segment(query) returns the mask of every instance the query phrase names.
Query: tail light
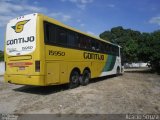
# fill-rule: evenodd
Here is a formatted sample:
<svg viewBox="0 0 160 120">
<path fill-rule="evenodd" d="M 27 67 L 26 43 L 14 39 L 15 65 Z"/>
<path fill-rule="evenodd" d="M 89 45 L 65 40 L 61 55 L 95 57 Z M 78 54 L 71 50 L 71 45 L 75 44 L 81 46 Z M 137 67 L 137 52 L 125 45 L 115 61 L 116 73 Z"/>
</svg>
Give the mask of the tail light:
<svg viewBox="0 0 160 120">
<path fill-rule="evenodd" d="M 40 72 L 40 61 L 35 61 L 35 72 Z"/>
<path fill-rule="evenodd" d="M 6 61 L 5 63 L 5 72 L 6 70 Z"/>
</svg>

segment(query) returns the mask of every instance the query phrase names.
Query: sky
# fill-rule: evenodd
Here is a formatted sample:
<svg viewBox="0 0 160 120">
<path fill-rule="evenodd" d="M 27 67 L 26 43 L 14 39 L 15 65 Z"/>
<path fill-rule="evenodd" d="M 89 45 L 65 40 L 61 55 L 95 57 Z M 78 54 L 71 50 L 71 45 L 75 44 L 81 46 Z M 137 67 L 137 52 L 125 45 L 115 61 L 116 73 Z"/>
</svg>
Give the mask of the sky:
<svg viewBox="0 0 160 120">
<path fill-rule="evenodd" d="M 41 13 L 48 16 L 56 19 L 60 21 L 65 24 L 87 33 L 97 36 L 101 33 L 114 27 L 119 26 L 123 26 L 123 28 L 137 30 L 141 32 L 152 32 L 156 30 L 160 29 L 160 0 L 0 0 L 0 50 L 4 50 L 5 29 L 7 22 L 11 19 L 24 15 L 32 13 Z"/>
</svg>

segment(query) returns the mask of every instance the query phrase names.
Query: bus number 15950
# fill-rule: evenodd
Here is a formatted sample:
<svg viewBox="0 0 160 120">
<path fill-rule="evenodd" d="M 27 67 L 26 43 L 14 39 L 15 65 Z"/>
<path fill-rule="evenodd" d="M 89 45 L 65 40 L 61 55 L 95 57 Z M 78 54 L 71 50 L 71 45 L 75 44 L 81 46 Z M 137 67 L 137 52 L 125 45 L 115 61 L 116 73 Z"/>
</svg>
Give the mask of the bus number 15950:
<svg viewBox="0 0 160 120">
<path fill-rule="evenodd" d="M 49 50 L 49 55 L 58 56 L 65 56 L 65 52 L 59 51 L 57 51 Z"/>
</svg>

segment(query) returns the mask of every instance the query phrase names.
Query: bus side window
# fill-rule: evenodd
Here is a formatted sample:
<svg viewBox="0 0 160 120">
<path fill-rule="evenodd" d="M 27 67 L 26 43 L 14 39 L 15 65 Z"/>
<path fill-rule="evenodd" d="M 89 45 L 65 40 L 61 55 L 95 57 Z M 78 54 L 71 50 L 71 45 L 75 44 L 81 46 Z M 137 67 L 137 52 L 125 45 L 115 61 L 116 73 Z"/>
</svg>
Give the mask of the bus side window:
<svg viewBox="0 0 160 120">
<path fill-rule="evenodd" d="M 96 45 L 94 44 L 96 44 L 94 40 L 95 39 L 91 39 L 91 47 L 94 52 L 96 49 Z"/>
<path fill-rule="evenodd" d="M 87 38 L 87 43 L 86 41 L 87 48 L 88 50 L 92 50 L 91 40 L 88 36 Z"/>
<path fill-rule="evenodd" d="M 65 30 L 61 28 L 58 27 L 56 30 L 56 39 L 58 44 L 67 45 L 67 34 Z"/>
<path fill-rule="evenodd" d="M 49 41 L 49 23 L 48 25 L 45 21 L 44 23 L 44 31 L 45 35 L 44 33 L 45 42 L 48 43 Z"/>
<path fill-rule="evenodd" d="M 112 54 L 112 52 L 110 44 L 107 44 L 107 52 L 108 54 Z"/>
<path fill-rule="evenodd" d="M 83 48 L 86 49 L 87 49 L 87 39 L 84 35 L 83 37 Z"/>
<path fill-rule="evenodd" d="M 113 55 L 116 55 L 115 49 L 116 50 L 115 46 L 112 46 L 113 51 Z"/>
<path fill-rule="evenodd" d="M 75 34 L 75 39 L 76 47 L 80 48 L 80 35 L 76 33 Z"/>
<path fill-rule="evenodd" d="M 116 48 L 112 45 L 110 45 L 111 53 L 113 55 L 115 55 L 114 49 Z"/>
<path fill-rule="evenodd" d="M 110 45 L 108 45 L 109 53 L 110 54 L 112 55 L 112 46 Z"/>
<path fill-rule="evenodd" d="M 85 37 L 82 35 L 80 35 L 80 48 L 83 48 L 81 49 L 85 48 L 86 50 L 86 44 Z"/>
<path fill-rule="evenodd" d="M 80 34 L 79 36 L 79 48 L 82 48 L 83 44 L 82 36 Z"/>
<path fill-rule="evenodd" d="M 109 44 L 105 43 L 104 50 L 105 53 L 108 53 L 108 45 Z"/>
<path fill-rule="evenodd" d="M 88 49 L 89 49 L 88 46 L 89 48 L 88 43 L 88 37 L 83 36 L 83 46 L 84 44 L 83 48 Z"/>
<path fill-rule="evenodd" d="M 95 40 L 95 45 L 96 49 L 95 47 L 96 51 L 100 51 L 100 42 Z"/>
<path fill-rule="evenodd" d="M 49 39 L 51 43 L 56 43 L 55 38 L 55 27 L 52 25 L 49 30 Z"/>
<path fill-rule="evenodd" d="M 44 22 L 45 34 L 45 42 L 48 43 L 56 43 L 55 38 L 55 29 L 54 25 L 50 24 L 51 23 Z"/>
<path fill-rule="evenodd" d="M 116 46 L 114 46 L 114 55 L 117 56 L 118 56 L 118 47 Z"/>
<path fill-rule="evenodd" d="M 100 43 L 100 50 L 101 52 L 105 52 L 105 43 L 101 42 Z"/>
<path fill-rule="evenodd" d="M 72 32 L 68 32 L 67 39 L 69 47 L 70 46 L 74 46 L 72 47 L 76 46 L 76 41 L 75 34 Z"/>
</svg>

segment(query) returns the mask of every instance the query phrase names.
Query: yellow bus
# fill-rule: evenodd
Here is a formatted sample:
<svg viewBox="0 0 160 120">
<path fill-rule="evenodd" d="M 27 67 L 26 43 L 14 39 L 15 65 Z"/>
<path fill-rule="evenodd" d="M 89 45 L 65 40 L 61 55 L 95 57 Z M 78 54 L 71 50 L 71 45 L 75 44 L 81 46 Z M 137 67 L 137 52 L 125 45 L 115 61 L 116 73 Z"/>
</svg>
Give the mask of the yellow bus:
<svg viewBox="0 0 160 120">
<path fill-rule="evenodd" d="M 122 73 L 121 57 L 120 52 L 120 46 L 111 43 L 80 31 L 66 25 L 54 19 L 48 17 L 42 14 L 36 13 L 18 17 L 9 21 L 6 28 L 5 49 L 5 81 L 10 83 L 17 84 L 28 85 L 43 86 L 64 84 L 68 84 L 70 88 L 74 88 L 81 84 L 82 85 L 87 85 L 90 79 L 109 75 L 118 74 Z"/>
</svg>

